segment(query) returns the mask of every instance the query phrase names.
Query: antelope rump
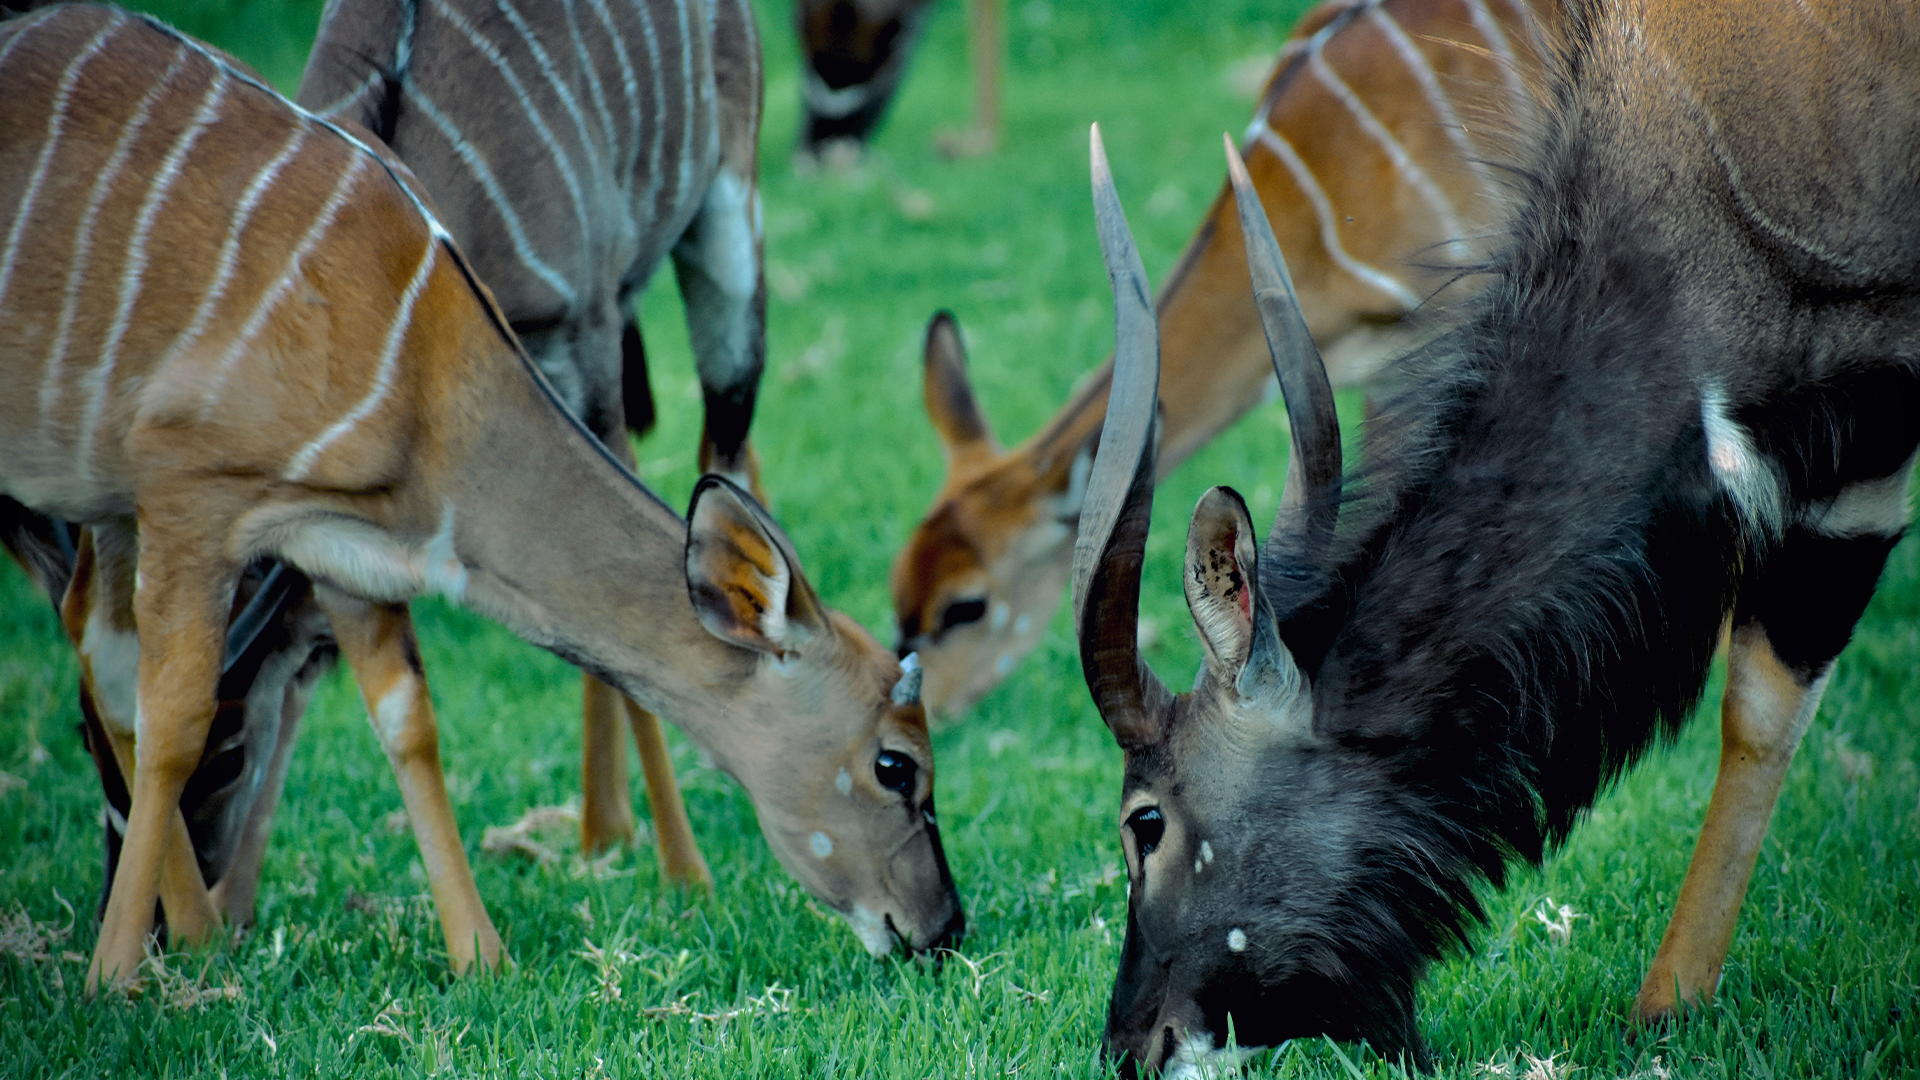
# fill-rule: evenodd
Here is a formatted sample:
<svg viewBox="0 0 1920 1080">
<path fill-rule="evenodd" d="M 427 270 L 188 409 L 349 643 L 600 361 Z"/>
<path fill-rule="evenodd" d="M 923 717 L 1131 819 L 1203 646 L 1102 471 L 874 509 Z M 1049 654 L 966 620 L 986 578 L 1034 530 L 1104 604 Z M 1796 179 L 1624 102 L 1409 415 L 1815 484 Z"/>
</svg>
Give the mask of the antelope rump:
<svg viewBox="0 0 1920 1080">
<path fill-rule="evenodd" d="M 1699 697 L 1721 625 L 1732 620 L 1720 770 L 1691 866 L 1633 1012 L 1652 1023 L 1714 994 L 1749 877 L 1787 766 L 1909 512 L 1907 494 L 1920 428 L 1920 13 L 1904 4 L 1583 2 L 1571 4 L 1541 87 L 1542 117 L 1522 135 L 1510 215 L 1466 317 L 1401 360 L 1405 388 L 1368 428 L 1365 465 L 1343 480 L 1328 383 L 1248 178 L 1228 145 L 1262 318 L 1294 432 L 1287 488 L 1263 548 L 1237 494 L 1216 487 L 1193 513 L 1184 586 L 1206 656 L 1191 693 L 1170 694 L 1135 646 L 1140 567 L 1155 474 L 1157 343 L 1145 282 L 1095 137 L 1095 202 L 1118 310 L 1114 385 L 1074 557 L 1076 620 L 1088 688 L 1126 757 L 1120 827 L 1130 881 L 1127 928 L 1105 1036 L 1127 1073 L 1202 1068 L 1233 1035 L 1245 1047 L 1323 1033 L 1428 1063 L 1412 1004 L 1420 975 L 1482 916 L 1473 890 L 1562 840 L 1605 784 L 1683 721 Z"/>
<path fill-rule="evenodd" d="M 437 726 L 406 601 L 428 591 L 458 599 L 677 721 L 751 793 L 774 854 L 876 951 L 950 942 L 964 925 L 933 817 L 931 754 L 915 675 L 859 626 L 820 602 L 782 531 L 745 491 L 716 475 L 696 485 L 686 521 L 655 498 L 565 404 L 515 338 L 408 170 L 379 145 L 291 105 L 230 59 L 149 19 L 86 5 L 50 9 L 0 25 L 0 371 L 31 392 L 0 398 L 0 494 L 32 510 L 90 526 L 98 594 L 78 640 L 84 662 L 102 656 L 136 677 L 96 681 L 102 724 L 132 785 L 124 843 L 86 983 L 135 979 L 156 899 L 181 940 L 200 940 L 220 924 L 180 816 L 180 795 L 207 745 L 236 583 L 254 560 L 274 557 L 308 577 L 398 780 L 455 969 L 500 965 L 507 955 L 476 890 L 441 773 Z"/>
</svg>

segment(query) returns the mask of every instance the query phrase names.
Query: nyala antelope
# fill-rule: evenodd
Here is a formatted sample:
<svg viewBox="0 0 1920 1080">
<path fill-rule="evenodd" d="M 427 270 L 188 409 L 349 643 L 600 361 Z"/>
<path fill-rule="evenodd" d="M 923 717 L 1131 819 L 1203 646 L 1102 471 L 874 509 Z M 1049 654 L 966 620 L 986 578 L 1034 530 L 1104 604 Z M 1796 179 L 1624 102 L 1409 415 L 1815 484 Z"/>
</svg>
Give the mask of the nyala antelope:
<svg viewBox="0 0 1920 1080">
<path fill-rule="evenodd" d="M 1473 890 L 1563 838 L 1606 783 L 1682 722 L 1698 699 L 1723 621 L 1732 619 L 1720 769 L 1694 857 L 1633 1009 L 1646 1022 L 1713 996 L 1748 881 L 1787 767 L 1893 544 L 1905 528 L 1920 418 L 1920 16 L 1910 4 L 1779 2 L 1742 6 L 1597 0 L 1574 5 L 1516 175 L 1515 208 L 1468 317 L 1408 355 L 1405 394 L 1385 405 L 1361 470 L 1343 486 L 1331 391 L 1249 179 L 1228 144 L 1259 306 L 1294 432 L 1287 487 L 1263 548 L 1238 494 L 1215 487 L 1193 512 L 1183 586 L 1205 654 L 1192 692 L 1170 694 L 1134 644 L 1141 565 L 1155 472 L 1156 340 L 1145 280 L 1096 142 L 1096 204 L 1119 314 L 1114 387 L 1073 563 L 1076 622 L 1088 687 L 1126 758 L 1120 828 L 1130 880 L 1128 923 L 1105 1035 L 1130 1072 L 1201 1067 L 1232 1033 L 1246 1047 L 1323 1033 L 1427 1063 L 1412 1007 L 1422 970 L 1482 917 Z"/>
<path fill-rule="evenodd" d="M 466 0 L 334 0 L 324 14 L 298 97 L 323 118 L 359 122 L 400 154 L 441 208 L 441 218 L 565 403 L 631 468 L 628 428 L 644 434 L 654 419 L 644 352 L 633 299 L 669 254 L 678 273 L 707 408 L 698 462 L 760 493 L 748 433 L 764 358 L 764 304 L 756 175 L 761 88 L 759 40 L 749 11 L 734 2 L 696 10 L 676 0 L 571 6 L 549 3 L 476 4 Z M 210 824 L 194 831 L 196 851 L 235 920 L 250 920 L 259 860 L 249 857 L 229 876 L 220 849 L 251 851 L 270 826 L 276 789 L 300 715 L 298 708 L 332 654 L 306 584 L 293 573 L 272 621 L 317 631 L 284 635 L 223 676 L 223 699 L 244 705 L 221 713 L 222 759 L 195 773 L 184 804 Z M 583 844 L 590 850 L 631 840 L 635 831 L 619 715 L 638 742 L 662 868 L 669 879 L 706 888 L 712 881 L 687 819 L 658 718 L 589 675 L 584 678 Z M 84 562 L 64 604 L 83 624 L 93 585 Z M 218 782 L 235 767 L 263 783 L 230 792 Z M 89 688 L 105 657 L 89 659 L 82 711 L 95 712 Z M 124 786 L 105 756 L 101 776 L 109 794 Z M 199 806 L 202 790 L 221 794 L 218 816 Z M 108 877 L 118 837 L 110 820 Z M 110 818 L 126 809 L 109 798 Z"/>
<path fill-rule="evenodd" d="M 405 602 L 426 591 L 453 597 L 584 668 L 650 708 L 673 715 L 751 793 L 776 856 L 876 951 L 948 942 L 964 924 L 933 820 L 931 758 L 915 674 L 813 592 L 784 533 L 745 491 L 718 475 L 701 480 L 684 522 L 649 492 L 566 404 L 516 340 L 404 165 L 349 126 L 322 121 L 281 99 L 235 62 L 153 21 L 99 6 L 55 8 L 0 25 L 0 367 L 19 392 L 0 401 L 0 493 L 37 512 L 89 525 L 102 595 L 82 633 L 85 652 L 130 659 L 137 678 L 95 682 L 114 755 L 133 783 L 124 839 L 87 985 L 134 979 L 157 896 L 181 939 L 203 938 L 220 921 L 198 874 L 177 806 L 207 741 L 237 578 L 256 558 L 271 557 L 304 574 L 358 685 L 404 796 L 455 969 L 500 965 L 506 955 L 476 891 L 441 776 L 436 724 Z"/>
<path fill-rule="evenodd" d="M 1498 210 L 1500 185 L 1488 159 L 1506 157 L 1500 118 L 1533 108 L 1523 83 L 1539 66 L 1539 36 L 1556 18 L 1548 5 L 1536 11 L 1520 0 L 1333 0 L 1308 13 L 1281 54 L 1246 137 L 1248 168 L 1270 209 L 1314 336 L 1325 350 L 1335 388 L 1371 385 L 1391 354 L 1412 341 L 1407 315 L 1424 302 L 1438 307 L 1464 288 L 1427 300 L 1446 280 L 1422 268 L 1466 256 Z M 994 687 L 1042 638 L 1065 589 L 1085 472 L 1106 406 L 1111 367 L 1101 369 L 1040 431 L 1011 451 L 1002 449 L 968 383 L 965 356 L 949 321 L 937 318 L 927 331 L 924 400 L 946 460 L 947 478 L 892 566 L 891 583 L 900 647 L 921 655 L 929 710 L 956 715 Z M 1238 222 L 1224 180 L 1219 195 L 1158 295 L 1165 418 L 1158 466 L 1164 476 L 1267 395 L 1272 373 L 1256 313 L 1246 291 L 1247 269 Z"/>
</svg>

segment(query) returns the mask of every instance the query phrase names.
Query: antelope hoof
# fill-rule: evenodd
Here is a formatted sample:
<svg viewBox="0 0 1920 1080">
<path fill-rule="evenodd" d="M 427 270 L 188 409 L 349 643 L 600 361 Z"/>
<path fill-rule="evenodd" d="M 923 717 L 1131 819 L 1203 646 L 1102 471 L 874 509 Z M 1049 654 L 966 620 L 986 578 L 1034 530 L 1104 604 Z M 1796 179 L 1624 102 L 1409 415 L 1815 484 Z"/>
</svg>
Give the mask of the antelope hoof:
<svg viewBox="0 0 1920 1080">
<path fill-rule="evenodd" d="M 1702 990 L 1699 986 L 1687 986 L 1674 972 L 1656 970 L 1648 974 L 1636 997 L 1633 1013 L 1635 1028 L 1650 1029 L 1664 1026 L 1681 1018 L 1685 1012 L 1702 1007 L 1711 997 L 1711 989 Z"/>
<path fill-rule="evenodd" d="M 582 806 L 580 828 L 581 843 L 584 852 L 589 855 L 599 854 L 616 847 L 630 847 L 634 845 L 637 833 L 635 820 L 630 807 L 620 805 L 608 806 L 591 804 Z"/>
</svg>

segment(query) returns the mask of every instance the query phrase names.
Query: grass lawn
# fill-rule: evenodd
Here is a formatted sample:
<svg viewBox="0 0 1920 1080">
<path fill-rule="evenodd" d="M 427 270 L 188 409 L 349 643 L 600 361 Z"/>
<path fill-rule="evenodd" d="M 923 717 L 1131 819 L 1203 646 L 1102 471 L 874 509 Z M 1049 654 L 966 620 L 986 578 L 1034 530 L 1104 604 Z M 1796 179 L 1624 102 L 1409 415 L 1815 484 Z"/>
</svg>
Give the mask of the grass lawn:
<svg viewBox="0 0 1920 1080">
<path fill-rule="evenodd" d="M 561 857 L 547 864 L 480 852 L 481 832 L 578 792 L 578 677 L 559 661 L 437 601 L 415 605 L 456 809 L 484 896 L 518 967 L 498 977 L 451 978 L 397 790 L 344 671 L 329 678 L 309 712 L 266 867 L 256 928 L 220 947 L 167 958 L 157 991 L 132 1004 L 87 1003 L 79 994 L 101 876 L 99 795 L 75 725 L 75 664 L 46 605 L 9 561 L 0 578 L 0 1072 L 12 1076 L 986 1077 L 1108 1074 L 1096 1051 L 1126 908 L 1116 823 L 1120 757 L 1086 696 L 1064 610 L 1036 655 L 962 721 L 935 733 L 943 834 L 973 932 L 946 965 L 870 960 L 851 933 L 789 880 L 761 840 L 746 796 L 681 740 L 673 743 L 694 823 L 718 882 L 711 899 L 667 891 L 646 847 L 588 864 L 566 832 L 547 839 Z M 930 313 L 950 306 L 966 326 L 982 399 L 1009 443 L 1033 430 L 1111 346 L 1111 306 L 1091 227 L 1084 129 L 1099 119 L 1150 271 L 1164 274 L 1223 176 L 1218 133 L 1242 129 L 1253 105 L 1227 76 L 1237 62 L 1274 50 L 1300 6 L 1150 0 L 1012 0 L 1004 150 L 991 159 L 945 163 L 930 154 L 935 129 L 963 125 L 969 105 L 960 4 L 941 5 L 875 156 L 855 174 L 797 178 L 789 163 L 798 97 L 789 8 L 770 0 L 761 7 L 769 71 L 763 162 L 771 356 L 755 432 L 776 510 L 825 598 L 891 640 L 885 570 L 942 474 L 919 401 L 919 337 Z M 1717 1003 L 1674 1032 L 1631 1040 L 1624 1021 L 1683 871 L 1710 788 L 1718 738 L 1710 715 L 1605 797 L 1563 851 L 1495 897 L 1475 954 L 1442 965 L 1423 987 L 1420 1020 L 1446 1074 L 1466 1077 L 1903 1076 L 1920 1072 L 1920 683 L 1920 546 L 1902 544 L 1800 754 L 1757 871 Z M 1199 658 L 1177 577 L 1187 514 L 1207 485 L 1234 483 L 1266 521 L 1284 472 L 1282 413 L 1270 404 L 1198 455 L 1159 491 L 1144 608 L 1163 630 L 1150 657 L 1170 685 L 1184 685 Z M 699 397 L 670 273 L 647 294 L 644 316 L 663 423 L 639 449 L 646 479 L 679 506 L 692 488 Z M 319 5 L 173 0 L 182 25 L 232 49 L 291 91 Z M 1300 1042 L 1255 1062 L 1251 1075 L 1343 1077 L 1385 1068 L 1358 1048 Z M 1551 905 L 1567 936 L 1535 914 Z"/>
</svg>

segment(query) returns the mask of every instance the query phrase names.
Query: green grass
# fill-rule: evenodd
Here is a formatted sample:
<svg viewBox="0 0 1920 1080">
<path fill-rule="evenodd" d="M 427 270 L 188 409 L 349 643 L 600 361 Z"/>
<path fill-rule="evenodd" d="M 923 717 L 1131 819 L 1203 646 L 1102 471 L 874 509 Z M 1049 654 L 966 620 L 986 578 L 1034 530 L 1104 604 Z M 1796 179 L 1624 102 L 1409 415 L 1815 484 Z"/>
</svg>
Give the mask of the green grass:
<svg viewBox="0 0 1920 1080">
<path fill-rule="evenodd" d="M 719 884 L 711 900 L 672 894 L 645 848 L 590 867 L 571 854 L 549 867 L 480 854 L 480 832 L 577 791 L 577 679 L 560 662 L 437 602 L 416 606 L 457 811 L 487 904 L 518 965 L 510 975 L 459 980 L 448 974 L 411 838 L 388 824 L 401 801 L 348 680 L 333 675 L 309 711 L 265 874 L 257 928 L 237 941 L 169 961 L 172 985 L 233 989 L 198 1008 L 87 1003 L 78 992 L 88 950 L 100 868 L 97 784 L 74 727 L 75 664 L 44 604 L 9 563 L 0 573 L 0 769 L 22 782 L 0 784 L 0 911 L 70 931 L 41 963 L 0 956 L 0 1072 L 24 1076 L 956 1076 L 1103 1075 L 1096 1049 L 1125 909 L 1115 825 L 1119 759 L 1086 696 L 1063 615 L 1038 653 L 960 723 L 935 733 L 945 840 L 973 928 L 961 957 L 943 967 L 869 960 L 850 933 L 782 873 L 759 837 L 746 797 L 681 741 L 674 744 L 693 819 Z M 918 346 L 925 318 L 944 305 L 963 318 L 984 403 L 1009 443 L 1032 431 L 1111 345 L 1111 314 L 1086 198 L 1085 123 L 1099 118 L 1150 270 L 1166 270 L 1223 175 L 1216 139 L 1250 114 L 1224 77 L 1233 62 L 1276 46 L 1294 8 L 1017 0 L 1011 5 L 1006 147 L 995 159 L 943 164 L 929 153 L 934 129 L 963 125 L 968 102 L 960 6 L 943 5 L 872 162 L 855 175 L 795 178 L 788 162 L 798 98 L 787 7 L 763 6 L 769 76 L 764 150 L 771 358 L 755 432 L 777 510 L 827 599 L 889 638 L 885 569 L 940 478 L 939 452 L 919 412 Z M 1902 544 L 1801 752 L 1758 869 L 1717 1003 L 1675 1033 L 1629 1041 L 1625 1014 L 1675 892 L 1709 791 L 1717 744 L 1711 718 L 1647 761 L 1602 801 L 1566 848 L 1497 897 L 1475 954 L 1440 966 L 1421 992 L 1421 1022 L 1447 1075 L 1526 1074 L 1532 1057 L 1553 1059 L 1554 1076 L 1904 1076 L 1920 1070 L 1920 779 L 1919 775 L 1920 547 Z M 1199 455 L 1162 487 L 1149 556 L 1146 609 L 1166 631 L 1152 661 L 1177 686 L 1198 660 L 1176 577 L 1187 512 L 1208 484 L 1234 483 L 1268 516 L 1281 477 L 1282 420 L 1265 406 Z M 698 396 L 669 274 L 644 306 L 663 424 L 639 450 L 647 479 L 678 505 L 692 488 Z M 235 2 L 177 9 L 289 90 L 317 13 Z M 1340 1077 L 1381 1067 L 1352 1048 L 1302 1043 L 1255 1064 L 1255 1075 Z M 1582 913 L 1564 944 L 1530 914 L 1549 898 Z"/>
</svg>

